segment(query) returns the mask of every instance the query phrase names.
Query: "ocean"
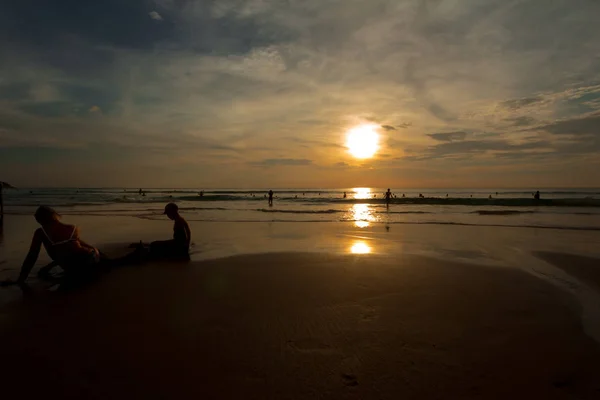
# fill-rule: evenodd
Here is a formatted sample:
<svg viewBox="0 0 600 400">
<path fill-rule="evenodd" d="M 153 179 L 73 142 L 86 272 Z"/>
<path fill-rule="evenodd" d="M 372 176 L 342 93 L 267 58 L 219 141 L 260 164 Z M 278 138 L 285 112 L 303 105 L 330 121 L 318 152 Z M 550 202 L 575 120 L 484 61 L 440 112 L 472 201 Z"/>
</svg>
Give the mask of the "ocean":
<svg viewBox="0 0 600 400">
<path fill-rule="evenodd" d="M 110 188 L 87 189 L 65 188 L 22 188 L 4 191 L 5 214 L 31 214 L 38 205 L 47 205 L 66 215 L 89 215 L 128 216 L 145 219 L 162 219 L 162 209 L 167 202 L 177 202 L 184 217 L 190 221 L 238 222 L 276 222 L 321 223 L 350 222 L 359 228 L 377 224 L 434 224 L 500 226 L 586 230 L 600 230 L 600 189 L 542 189 L 540 200 L 534 200 L 532 191 L 517 189 L 405 189 L 391 188 L 394 197 L 388 207 L 384 199 L 385 188 L 311 189 L 275 189 L 274 206 L 268 206 L 265 189 L 143 189 L 143 195 L 136 189 Z"/>
</svg>

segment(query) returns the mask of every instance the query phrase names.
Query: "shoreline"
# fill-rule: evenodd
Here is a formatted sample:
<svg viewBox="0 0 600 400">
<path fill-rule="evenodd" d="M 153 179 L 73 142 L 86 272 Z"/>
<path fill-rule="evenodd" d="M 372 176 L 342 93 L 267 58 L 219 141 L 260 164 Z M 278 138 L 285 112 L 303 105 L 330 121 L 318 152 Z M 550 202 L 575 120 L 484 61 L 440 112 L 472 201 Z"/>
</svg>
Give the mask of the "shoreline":
<svg viewBox="0 0 600 400">
<path fill-rule="evenodd" d="M 196 396 L 207 398 L 293 399 L 316 398 L 380 399 L 411 398 L 502 398 L 595 399 L 600 388 L 600 346 L 583 333 L 576 298 L 544 281 L 514 269 L 468 264 L 411 255 L 388 256 L 285 252 L 234 256 L 184 265 L 163 263 L 114 270 L 89 288 L 37 301 L 33 298 L 1 313 L 0 341 L 12 344 L 0 350 L 2 362 L 9 366 L 3 376 L 10 384 L 4 391 L 7 395 L 36 396 L 52 391 L 53 395 L 69 398 L 178 398 Z"/>
</svg>

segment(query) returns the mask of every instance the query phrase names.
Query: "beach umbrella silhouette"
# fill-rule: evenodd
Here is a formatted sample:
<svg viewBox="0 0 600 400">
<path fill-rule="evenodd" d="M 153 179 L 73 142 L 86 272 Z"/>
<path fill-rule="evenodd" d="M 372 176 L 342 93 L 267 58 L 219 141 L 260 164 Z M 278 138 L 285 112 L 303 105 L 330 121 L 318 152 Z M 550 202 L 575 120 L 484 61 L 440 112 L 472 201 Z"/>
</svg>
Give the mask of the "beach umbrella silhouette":
<svg viewBox="0 0 600 400">
<path fill-rule="evenodd" d="M 4 212 L 3 205 L 3 189 L 16 189 L 15 187 L 11 185 L 6 182 L 0 181 L 0 223 L 1 221 L 2 223 L 4 214 L 2 213 Z"/>
<path fill-rule="evenodd" d="M 0 189 L 15 189 L 17 188 L 13 186 L 6 182 L 0 181 Z"/>
</svg>

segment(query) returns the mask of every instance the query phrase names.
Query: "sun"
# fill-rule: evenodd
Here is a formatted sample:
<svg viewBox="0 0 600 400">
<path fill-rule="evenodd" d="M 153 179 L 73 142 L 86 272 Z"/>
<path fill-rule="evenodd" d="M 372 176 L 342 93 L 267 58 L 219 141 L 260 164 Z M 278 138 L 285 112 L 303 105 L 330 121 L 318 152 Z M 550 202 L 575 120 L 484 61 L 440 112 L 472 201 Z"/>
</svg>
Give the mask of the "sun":
<svg viewBox="0 0 600 400">
<path fill-rule="evenodd" d="M 356 158 L 362 159 L 373 157 L 379 148 L 379 136 L 376 130 L 377 125 L 370 125 L 366 124 L 354 127 L 347 132 L 346 146 L 348 149 L 350 154 Z"/>
</svg>

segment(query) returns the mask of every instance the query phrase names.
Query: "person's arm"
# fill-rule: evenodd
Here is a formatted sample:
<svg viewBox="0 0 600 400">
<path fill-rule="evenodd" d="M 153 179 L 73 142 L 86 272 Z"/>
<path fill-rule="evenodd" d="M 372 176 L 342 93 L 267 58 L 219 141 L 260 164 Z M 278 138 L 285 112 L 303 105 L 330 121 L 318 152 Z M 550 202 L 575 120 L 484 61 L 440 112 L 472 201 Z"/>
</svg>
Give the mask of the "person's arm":
<svg viewBox="0 0 600 400">
<path fill-rule="evenodd" d="M 79 238 L 79 243 L 80 243 L 82 247 L 88 248 L 92 250 L 98 250 L 95 247 L 87 243 L 80 239 Z"/>
<path fill-rule="evenodd" d="M 186 234 L 186 244 L 189 248 L 191 241 L 191 231 L 188 223 L 186 222 L 188 221 L 183 220 L 184 229 Z"/>
<path fill-rule="evenodd" d="M 22 265 L 17 284 L 24 284 L 30 272 L 38 258 L 41 248 L 43 242 L 42 239 L 42 234 L 39 228 L 34 234 L 30 248 L 28 253 Z"/>
<path fill-rule="evenodd" d="M 80 238 L 80 232 L 78 227 L 76 227 L 73 235 L 73 239 L 76 239 L 82 247 L 87 248 L 91 250 L 97 251 L 97 249 L 93 246 L 84 241 Z"/>
</svg>

